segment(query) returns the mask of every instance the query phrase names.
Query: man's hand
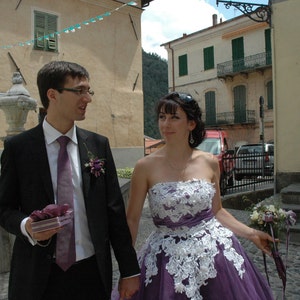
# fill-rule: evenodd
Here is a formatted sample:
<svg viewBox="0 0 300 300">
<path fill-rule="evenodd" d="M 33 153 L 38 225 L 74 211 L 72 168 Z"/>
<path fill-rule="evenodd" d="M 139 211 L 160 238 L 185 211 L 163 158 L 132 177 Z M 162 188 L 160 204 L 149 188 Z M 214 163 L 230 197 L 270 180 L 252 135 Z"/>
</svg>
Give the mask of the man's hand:
<svg viewBox="0 0 300 300">
<path fill-rule="evenodd" d="M 119 284 L 119 288 L 120 300 L 130 299 L 138 290 L 139 288 L 140 280 L 139 282 L 140 277 L 139 275 L 137 276 L 126 278 L 120 279 Z"/>
<path fill-rule="evenodd" d="M 30 218 L 29 217 L 25 224 L 25 228 L 28 233 L 32 238 L 33 239 L 37 241 L 43 241 L 48 240 L 54 235 L 61 230 L 61 227 L 59 228 L 48 230 L 40 232 L 33 233 L 32 231 L 32 227 L 31 223 L 34 221 Z"/>
</svg>

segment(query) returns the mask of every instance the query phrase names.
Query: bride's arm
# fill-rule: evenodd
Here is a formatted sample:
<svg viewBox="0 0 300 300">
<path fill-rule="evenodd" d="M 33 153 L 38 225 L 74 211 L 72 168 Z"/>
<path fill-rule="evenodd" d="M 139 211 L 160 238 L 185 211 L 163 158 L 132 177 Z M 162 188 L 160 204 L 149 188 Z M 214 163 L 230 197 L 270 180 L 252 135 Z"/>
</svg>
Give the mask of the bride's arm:
<svg viewBox="0 0 300 300">
<path fill-rule="evenodd" d="M 147 179 L 145 171 L 146 169 L 143 160 L 139 160 L 134 169 L 131 180 L 129 199 L 128 203 L 127 212 L 127 222 L 131 233 L 133 244 L 134 246 L 135 244 L 138 232 L 139 223 L 141 216 L 148 188 Z"/>
<path fill-rule="evenodd" d="M 212 167 L 214 171 L 214 177 L 212 181 L 215 183 L 216 192 L 212 201 L 212 209 L 215 216 L 220 223 L 225 227 L 231 230 L 234 234 L 252 241 L 255 245 L 265 253 L 271 256 L 271 252 L 269 244 L 273 241 L 272 237 L 268 234 L 264 232 L 254 229 L 246 225 L 239 221 L 225 209 L 222 206 L 222 202 L 220 194 L 219 183 L 220 174 L 219 167 L 217 159 L 216 161 L 212 162 Z"/>
</svg>

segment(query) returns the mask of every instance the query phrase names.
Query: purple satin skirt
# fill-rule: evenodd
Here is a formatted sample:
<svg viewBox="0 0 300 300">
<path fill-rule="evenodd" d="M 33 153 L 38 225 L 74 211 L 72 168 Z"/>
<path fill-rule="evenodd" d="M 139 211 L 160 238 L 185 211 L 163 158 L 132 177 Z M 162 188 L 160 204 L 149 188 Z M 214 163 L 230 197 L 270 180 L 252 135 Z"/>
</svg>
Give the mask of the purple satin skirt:
<svg viewBox="0 0 300 300">
<path fill-rule="evenodd" d="M 200 288 L 200 292 L 198 296 L 188 297 L 186 293 L 182 292 L 176 292 L 174 286 L 174 277 L 168 272 L 166 267 L 170 259 L 162 250 L 156 257 L 157 259 L 156 264 L 159 272 L 156 275 L 151 277 L 151 282 L 145 285 L 146 274 L 145 257 L 140 257 L 141 271 L 140 290 L 130 300 L 185 300 L 189 299 L 194 300 L 208 299 L 215 300 L 265 300 L 274 299 L 272 292 L 264 276 L 258 270 L 249 258 L 237 238 L 232 234 L 232 246 L 235 250 L 235 252 L 241 255 L 244 261 L 243 264 L 244 273 L 241 279 L 232 261 L 228 260 L 224 254 L 224 245 L 217 243 L 218 252 L 214 257 L 214 267 L 217 275 L 213 278 L 208 278 Z M 207 221 L 213 218 L 211 211 L 204 211 L 191 220 L 183 218 L 180 223 L 175 225 L 169 220 L 154 220 L 155 225 L 159 226 L 163 225 L 169 228 L 181 226 L 188 226 L 190 228 L 201 221 Z M 120 298 L 116 288 L 112 292 L 111 300 L 119 300 Z M 149 243 L 145 249 L 151 249 Z M 190 281 L 185 284 L 192 284 Z"/>
</svg>

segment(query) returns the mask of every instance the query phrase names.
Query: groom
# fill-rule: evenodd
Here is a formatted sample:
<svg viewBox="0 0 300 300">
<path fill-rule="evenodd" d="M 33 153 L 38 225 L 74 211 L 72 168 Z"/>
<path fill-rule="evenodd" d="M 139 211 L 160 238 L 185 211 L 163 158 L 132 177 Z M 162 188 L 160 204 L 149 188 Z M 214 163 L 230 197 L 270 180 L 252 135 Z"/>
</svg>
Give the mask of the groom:
<svg viewBox="0 0 300 300">
<path fill-rule="evenodd" d="M 101 135 L 76 127 L 73 122 L 85 119 L 87 105 L 92 101 L 93 92 L 90 88 L 88 72 L 79 64 L 63 61 L 54 61 L 45 65 L 38 73 L 37 82 L 41 101 L 47 113 L 43 122 L 36 127 L 6 140 L 1 159 L 0 198 L 0 225 L 9 232 L 16 235 L 11 264 L 9 287 L 9 300 L 16 300 L 67 300 L 109 300 L 112 283 L 112 266 L 110 246 L 112 246 L 118 263 L 121 276 L 119 288 L 122 297 L 129 297 L 137 291 L 139 283 L 139 268 L 126 220 L 125 210 L 114 163 L 108 139 Z M 75 257 L 71 266 L 63 270 L 58 264 L 58 252 L 59 236 L 66 232 L 66 226 L 40 232 L 33 232 L 31 213 L 36 210 L 41 210 L 48 205 L 58 203 L 58 154 L 61 146 L 57 140 L 61 136 L 68 136 L 67 154 L 72 176 L 70 193 L 74 212 L 73 225 L 76 233 L 73 232 Z M 71 250 L 67 257 L 71 258 Z"/>
</svg>

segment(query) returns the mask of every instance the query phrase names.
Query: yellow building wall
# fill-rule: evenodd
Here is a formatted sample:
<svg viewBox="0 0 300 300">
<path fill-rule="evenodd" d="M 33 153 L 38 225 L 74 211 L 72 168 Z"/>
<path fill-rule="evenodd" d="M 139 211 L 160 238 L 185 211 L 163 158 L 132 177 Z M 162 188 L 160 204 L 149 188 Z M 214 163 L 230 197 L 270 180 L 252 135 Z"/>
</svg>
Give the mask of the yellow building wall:
<svg viewBox="0 0 300 300">
<path fill-rule="evenodd" d="M 30 110 L 25 126 L 26 130 L 38 124 L 38 111 L 41 105 L 36 84 L 36 76 L 39 69 L 46 63 L 53 60 L 62 60 L 73 61 L 86 67 L 90 74 L 91 88 L 96 92 L 92 102 L 88 107 L 86 120 L 80 122 L 77 126 L 100 133 L 109 137 L 112 147 L 142 147 L 144 134 L 143 117 L 142 68 L 141 29 L 141 1 L 136 1 L 139 5 L 121 7 L 121 1 L 105 0 L 101 1 L 91 0 L 30 0 L 22 1 L 17 8 L 17 1 L 0 0 L 0 92 L 3 93 L 12 87 L 12 76 L 16 69 L 7 52 L 12 55 L 26 81 L 25 87 L 29 92 L 31 97 L 38 101 L 38 108 L 36 112 Z M 112 12 L 109 16 L 104 17 L 102 21 L 97 21 L 88 25 L 83 25 L 74 32 L 62 33 L 58 39 L 59 51 L 56 53 L 34 50 L 32 45 L 19 46 L 18 43 L 33 39 L 34 25 L 33 13 L 35 9 L 40 11 L 58 15 L 58 31 L 89 19 L 107 12 Z M 5 137 L 7 127 L 4 113 L 0 109 L 0 137 Z"/>
<path fill-rule="evenodd" d="M 298 174 L 298 183 L 300 180 L 300 134 L 299 132 L 300 124 L 300 40 L 296 30 L 299 26 L 300 0 L 286 0 L 284 1 L 274 1 L 273 5 L 272 22 L 273 34 L 274 84 L 275 116 L 275 141 L 276 145 L 275 160 L 276 173 L 285 176 L 287 174 Z M 293 182 L 296 178 L 291 179 Z"/>
</svg>

